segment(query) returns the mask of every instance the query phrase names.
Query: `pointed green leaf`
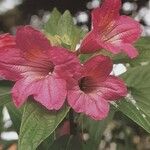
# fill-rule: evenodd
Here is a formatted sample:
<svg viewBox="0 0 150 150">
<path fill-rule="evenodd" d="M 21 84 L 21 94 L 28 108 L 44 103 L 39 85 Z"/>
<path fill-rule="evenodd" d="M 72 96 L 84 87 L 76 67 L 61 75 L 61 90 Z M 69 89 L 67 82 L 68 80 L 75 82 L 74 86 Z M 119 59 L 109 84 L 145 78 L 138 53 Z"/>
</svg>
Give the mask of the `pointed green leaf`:
<svg viewBox="0 0 150 150">
<path fill-rule="evenodd" d="M 58 23 L 58 25 L 57 34 L 61 36 L 62 37 L 64 37 L 64 41 L 66 37 L 66 40 L 68 40 L 69 43 L 69 39 L 67 39 L 69 37 L 70 37 L 72 30 L 73 26 L 74 22 L 73 24 L 73 19 L 69 11 L 67 10 L 66 10 L 59 20 Z"/>
<path fill-rule="evenodd" d="M 50 136 L 43 141 L 38 147 L 37 150 L 50 150 L 50 147 L 53 143 L 55 139 L 55 135 L 56 137 L 55 132 L 53 132 Z"/>
<path fill-rule="evenodd" d="M 68 10 L 66 11 L 65 11 L 63 15 L 61 17 L 58 23 L 57 36 L 58 34 L 61 38 L 62 42 L 69 46 L 69 47 L 66 48 L 75 49 L 76 45 L 78 44 L 80 40 L 84 35 L 85 34 L 83 30 L 78 27 L 74 25 L 74 22 L 70 12 Z"/>
<path fill-rule="evenodd" d="M 11 98 L 10 94 L 11 86 L 12 86 L 10 82 L 2 80 L 0 82 L 0 106 L 3 106 L 8 103 L 11 102 Z"/>
<path fill-rule="evenodd" d="M 55 7 L 51 13 L 49 21 L 45 24 L 44 29 L 46 32 L 52 35 L 55 35 L 57 31 L 58 26 L 58 22 L 61 16 L 61 14 Z"/>
<path fill-rule="evenodd" d="M 77 44 L 79 43 L 81 39 L 85 36 L 86 32 L 84 31 L 80 28 L 76 26 L 73 26 L 72 35 L 71 33 L 72 39 L 71 37 L 72 41 L 71 46 L 71 50 L 75 49 Z"/>
<path fill-rule="evenodd" d="M 4 106 L 4 104 L 7 108 L 11 119 L 13 123 L 13 125 L 16 131 L 19 133 L 20 126 L 21 122 L 21 110 L 17 109 L 14 105 L 11 99 L 11 93 L 10 95 L 11 91 L 10 93 L 12 85 L 12 83 L 11 82 L 2 80 L 1 82 L 0 80 L 0 106 Z"/>
<path fill-rule="evenodd" d="M 17 133 L 19 133 L 21 122 L 22 114 L 22 110 L 15 107 L 13 103 L 12 102 L 7 104 L 6 105 L 7 108 L 11 119 L 14 127 Z"/>
<path fill-rule="evenodd" d="M 150 116 L 144 113 L 140 107 L 139 108 L 138 110 L 135 105 L 129 100 L 128 99 L 124 99 L 118 103 L 117 104 L 117 109 L 121 111 L 121 112 L 127 116 L 136 123 L 143 128 L 148 132 L 150 133 Z"/>
<path fill-rule="evenodd" d="M 31 101 L 27 102 L 24 108 L 24 110 L 22 120 L 20 131 L 19 140 L 19 145 L 18 143 L 19 150 L 35 150 L 41 142 L 45 140 L 48 136 L 52 134 L 53 132 L 68 113 L 69 109 L 68 107 L 65 107 L 61 110 L 56 112 L 52 112 L 45 109 L 40 105 Z"/>
<path fill-rule="evenodd" d="M 125 81 L 129 89 L 129 93 L 130 92 L 127 97 L 123 100 L 117 103 L 116 107 L 131 119 L 146 130 L 146 131 L 150 133 L 150 93 L 150 69 L 149 65 L 146 66 L 140 66 L 133 68 L 129 69 L 127 72 L 122 75 L 122 77 Z"/>
<path fill-rule="evenodd" d="M 54 9 L 51 15 L 49 20 L 44 27 L 44 29 L 46 33 L 47 36 L 53 45 L 61 45 L 63 47 L 73 50 L 75 49 L 77 44 L 79 43 L 81 39 L 85 34 L 85 33 L 82 29 L 75 25 L 74 26 L 74 22 L 72 16 L 68 10 L 63 13 L 65 14 L 61 15 L 60 16 L 60 12 L 59 12 L 55 9 Z"/>
</svg>

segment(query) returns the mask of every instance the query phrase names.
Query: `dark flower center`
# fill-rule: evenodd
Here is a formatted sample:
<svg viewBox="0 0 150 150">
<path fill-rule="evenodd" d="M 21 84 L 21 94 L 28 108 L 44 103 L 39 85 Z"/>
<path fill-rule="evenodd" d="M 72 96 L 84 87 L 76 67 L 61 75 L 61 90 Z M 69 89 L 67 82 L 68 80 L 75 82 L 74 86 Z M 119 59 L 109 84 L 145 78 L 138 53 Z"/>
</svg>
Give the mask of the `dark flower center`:
<svg viewBox="0 0 150 150">
<path fill-rule="evenodd" d="M 96 89 L 96 85 L 95 81 L 90 77 L 89 76 L 81 78 L 78 82 L 79 84 L 80 90 L 86 93 L 88 93 L 92 92 Z"/>
<path fill-rule="evenodd" d="M 51 61 L 48 67 L 48 74 L 49 74 L 53 73 L 55 66 Z"/>
<path fill-rule="evenodd" d="M 49 73 L 53 73 L 55 65 L 51 62 L 50 61 L 49 72 Z"/>
</svg>

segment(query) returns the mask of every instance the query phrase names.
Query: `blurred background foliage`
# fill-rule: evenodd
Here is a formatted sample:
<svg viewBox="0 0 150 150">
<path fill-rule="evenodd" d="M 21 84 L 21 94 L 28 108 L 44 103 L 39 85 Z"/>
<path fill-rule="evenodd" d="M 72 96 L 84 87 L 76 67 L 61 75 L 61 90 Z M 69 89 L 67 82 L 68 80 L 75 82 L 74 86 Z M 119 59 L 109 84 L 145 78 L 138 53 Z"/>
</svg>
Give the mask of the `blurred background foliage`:
<svg viewBox="0 0 150 150">
<path fill-rule="evenodd" d="M 21 25 L 28 24 L 32 24 L 36 26 L 40 26 L 43 22 L 47 21 L 48 17 L 49 17 L 50 13 L 53 9 L 55 6 L 62 14 L 67 8 L 75 18 L 75 22 L 79 25 L 86 25 L 90 26 L 90 19 L 89 14 L 91 10 L 99 5 L 99 0 L 78 0 L 74 1 L 70 0 L 0 0 L 0 32 L 15 32 L 15 30 L 16 26 Z M 148 0 L 122 0 L 123 6 L 121 13 L 124 14 L 133 16 L 137 20 L 143 25 L 143 29 L 146 26 L 146 34 L 148 34 L 147 32 L 150 32 L 149 25 L 150 27 L 150 12 L 149 8 L 150 8 Z"/>
<path fill-rule="evenodd" d="M 99 5 L 99 0 L 53 0 L 0 0 L 0 33 L 10 32 L 15 35 L 16 27 L 22 25 L 30 24 L 35 27 L 42 28 L 44 23 L 50 18 L 51 12 L 55 6 L 62 14 L 67 8 L 71 13 L 74 17 L 74 23 L 80 26 L 86 30 L 90 29 L 90 20 L 91 20 L 89 15 L 91 10 Z M 150 136 L 147 132 L 132 121 L 120 112 L 115 114 L 114 120 L 108 125 L 103 135 L 102 134 L 102 139 L 99 146 L 101 150 L 150 150 Z M 16 113 L 10 109 L 3 108 L 0 104 L 0 134 L 1 132 L 0 141 L 0 150 L 4 149 L 13 150 L 17 149 L 15 144 L 18 138 L 17 131 L 20 121 L 21 123 L 20 111 L 16 110 Z M 123 14 L 131 16 L 141 23 L 143 30 L 142 36 L 150 36 L 150 0 L 122 0 L 123 6 L 121 12 Z M 88 134 L 86 134 L 86 129 L 90 127 L 90 131 L 92 132 L 94 136 L 93 138 L 99 138 L 96 137 L 97 129 L 94 124 L 90 125 L 90 120 L 82 119 L 78 122 L 83 121 L 83 128 L 78 130 L 84 130 L 84 136 L 85 140 L 88 140 Z M 10 116 L 15 116 L 17 119 L 17 121 L 12 119 L 14 118 Z M 95 150 L 89 148 L 85 150 Z M 14 106 L 6 106 L 11 108 Z M 99 132 L 103 130 L 100 128 Z M 13 109 L 15 110 L 15 106 Z"/>
</svg>

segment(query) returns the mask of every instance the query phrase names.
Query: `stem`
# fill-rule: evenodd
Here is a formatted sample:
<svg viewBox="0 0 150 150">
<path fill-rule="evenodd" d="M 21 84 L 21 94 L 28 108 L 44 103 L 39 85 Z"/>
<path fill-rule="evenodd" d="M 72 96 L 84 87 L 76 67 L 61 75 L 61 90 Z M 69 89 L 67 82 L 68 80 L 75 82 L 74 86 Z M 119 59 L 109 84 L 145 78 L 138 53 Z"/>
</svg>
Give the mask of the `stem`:
<svg viewBox="0 0 150 150">
<path fill-rule="evenodd" d="M 73 109 L 70 109 L 69 114 L 70 128 L 70 134 L 72 135 L 76 135 L 77 131 L 76 130 L 76 125 L 74 121 L 74 118 Z"/>
</svg>

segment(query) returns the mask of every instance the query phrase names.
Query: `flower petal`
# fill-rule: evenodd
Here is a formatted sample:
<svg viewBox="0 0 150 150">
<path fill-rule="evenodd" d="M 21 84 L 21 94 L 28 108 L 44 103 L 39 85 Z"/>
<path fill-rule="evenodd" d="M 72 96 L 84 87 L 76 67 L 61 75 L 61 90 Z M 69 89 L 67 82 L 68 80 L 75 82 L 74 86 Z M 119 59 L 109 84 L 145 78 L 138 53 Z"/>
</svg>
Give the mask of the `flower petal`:
<svg viewBox="0 0 150 150">
<path fill-rule="evenodd" d="M 96 78 L 94 79 L 98 78 L 100 82 L 101 81 L 102 81 L 107 78 L 110 73 L 112 70 L 112 62 L 110 58 L 106 56 L 100 55 L 93 57 L 86 62 L 85 61 L 84 68 L 85 72 L 85 76 L 92 76 L 92 78 Z"/>
<path fill-rule="evenodd" d="M 81 65 L 79 60 L 76 56 L 75 54 L 64 48 L 58 47 L 52 47 L 54 48 L 50 51 L 49 52 L 49 58 L 54 64 L 55 66 L 56 64 L 55 71 L 56 73 L 60 75 L 62 75 L 60 76 L 66 79 L 70 76 L 71 77 L 78 72 L 76 71 L 81 69 Z"/>
<path fill-rule="evenodd" d="M 138 56 L 139 53 L 138 53 L 137 49 L 130 44 L 122 44 L 122 46 L 124 49 L 123 50 L 130 58 L 134 58 Z"/>
<path fill-rule="evenodd" d="M 35 100 L 37 101 L 47 108 L 47 109 L 52 110 L 52 109 L 59 110 L 61 108 L 65 101 L 67 92 L 66 87 L 66 81 L 62 79 L 51 76 L 47 78 L 43 81 L 36 83 L 36 93 L 34 95 Z"/>
<path fill-rule="evenodd" d="M 71 52 L 68 50 L 64 48 L 60 47 L 52 47 L 52 49 L 53 50 L 49 51 L 49 58 L 51 58 L 51 60 L 55 63 L 53 64 L 57 65 L 65 64 L 72 61 L 75 62 L 79 62 L 79 60 L 73 52 Z"/>
<path fill-rule="evenodd" d="M 33 95 L 34 99 L 38 102 L 40 103 L 48 109 L 51 110 L 55 109 L 56 110 L 60 109 L 60 108 L 63 104 L 66 98 L 66 92 L 67 94 L 66 87 L 66 83 L 64 80 L 56 78 L 53 76 L 49 76 L 49 77 L 41 79 L 42 80 L 35 80 L 37 79 L 32 80 L 28 79 L 28 78 L 20 80 L 21 81 L 16 82 L 15 86 L 13 87 L 12 92 L 13 100 L 16 106 L 19 107 L 27 100 L 28 96 L 29 96 Z"/>
<path fill-rule="evenodd" d="M 109 28 L 107 27 L 110 22 L 118 17 L 119 17 L 119 11 L 121 7 L 121 1 L 119 0 L 104 0 L 104 3 L 103 1 L 102 6 L 97 8 L 92 11 L 92 15 L 93 27 L 96 28 L 98 27 L 100 30 L 104 28 Z"/>
<path fill-rule="evenodd" d="M 20 53 L 20 50 L 16 48 L 6 47 L 1 50 L 0 51 L 0 76 L 5 79 L 15 81 L 21 78 L 20 73 L 21 73 L 20 66 L 24 62 L 24 58 L 23 60 Z"/>
<path fill-rule="evenodd" d="M 28 96 L 30 96 L 33 92 L 34 87 L 32 83 L 32 81 L 28 81 L 27 79 L 22 79 L 18 81 L 17 81 L 11 91 L 12 95 L 12 98 L 14 103 L 16 107 L 18 107 L 22 106 L 25 101 L 27 100 Z"/>
<path fill-rule="evenodd" d="M 5 34 L 0 35 L 0 51 L 4 51 L 2 50 L 10 47 L 12 48 L 15 47 L 16 43 L 15 45 L 15 37 L 7 33 Z"/>
<path fill-rule="evenodd" d="M 39 31 L 35 29 L 30 26 L 26 26 L 18 28 L 16 35 L 16 41 L 17 45 L 21 50 L 25 51 L 29 51 L 34 50 L 34 52 L 45 51 L 47 51 L 50 47 L 51 49 L 51 46 L 49 40 Z"/>
<path fill-rule="evenodd" d="M 104 98 L 104 99 L 109 100 L 117 100 L 127 95 L 127 87 L 126 87 L 124 82 L 120 79 L 117 77 L 113 76 L 109 76 L 106 81 L 103 82 L 98 85 L 100 85 L 98 91 L 97 89 L 96 93 Z"/>
<path fill-rule="evenodd" d="M 39 74 L 40 76 L 46 73 L 48 74 L 48 71 L 50 67 L 52 64 L 49 59 L 47 55 L 48 54 L 48 50 L 47 49 L 47 53 L 38 49 L 29 49 L 23 53 L 15 44 L 15 37 L 12 36 L 8 34 L 6 34 L 0 36 L 0 76 L 3 78 L 10 80 L 16 81 L 20 79 L 20 77 L 25 76 L 33 75 Z M 43 35 L 38 31 L 35 30 L 28 26 L 24 27 L 23 27 L 18 30 L 18 34 L 20 37 L 20 31 L 22 35 L 20 38 L 20 39 L 26 37 L 26 41 L 21 41 L 30 48 L 35 45 L 37 45 L 39 44 L 44 51 L 45 46 L 44 45 L 45 44 L 47 43 L 48 46 L 46 46 L 51 48 L 51 47 L 47 41 L 42 44 L 37 41 L 41 39 L 42 42 L 42 37 Z M 31 34 L 33 32 L 32 37 L 31 39 L 31 35 L 28 38 L 26 32 L 30 34 Z M 45 40 L 43 36 L 44 41 Z M 32 41 L 33 43 L 33 44 L 31 43 Z M 25 47 L 20 47 L 23 48 Z"/>
<path fill-rule="evenodd" d="M 46 75 L 44 74 L 48 74 L 51 63 L 46 56 L 44 59 L 40 54 L 36 60 L 30 60 L 30 61 L 25 59 L 22 55 L 22 54 L 19 49 L 15 48 L 8 48 L 10 47 L 3 49 L 3 51 L 0 51 L 0 76 L 5 79 L 9 80 L 16 81 L 24 77 L 29 77 L 31 78 L 35 76 L 39 76 L 40 77 Z"/>
<path fill-rule="evenodd" d="M 26 26 L 18 28 L 16 36 L 16 41 L 17 45 L 20 49 L 21 53 L 21 57 L 25 59 L 24 66 L 27 66 L 28 69 L 21 74 L 24 76 L 26 76 L 37 73 L 37 75 L 42 76 L 47 74 L 50 72 L 50 68 L 54 65 L 49 56 L 49 51 L 54 51 L 56 50 L 52 48 L 49 41 L 48 40 L 40 31 L 36 30 L 30 26 Z"/>
<path fill-rule="evenodd" d="M 116 22 L 112 31 L 110 32 L 109 32 L 108 36 L 109 34 L 108 38 L 112 38 L 111 39 L 112 42 L 114 38 L 115 39 L 117 40 L 117 36 L 119 40 L 120 39 L 125 43 L 133 43 L 140 37 L 142 30 L 140 24 L 140 23 L 133 19 L 127 16 L 120 16 L 118 20 Z"/>
<path fill-rule="evenodd" d="M 93 30 L 89 32 L 84 38 L 82 42 L 79 51 L 80 49 L 80 53 L 85 54 L 92 53 L 96 52 L 96 51 L 101 49 L 102 48 L 99 41 L 99 35 L 97 33 L 99 32 L 96 31 L 95 33 L 94 30 Z"/>
<path fill-rule="evenodd" d="M 107 101 L 105 101 L 102 97 L 95 95 L 97 94 L 93 95 L 89 95 L 84 93 L 78 89 L 79 90 L 75 89 L 77 90 L 70 90 L 68 91 L 68 95 L 67 99 L 69 104 L 76 112 L 80 113 L 84 113 L 92 118 L 96 120 L 100 120 L 105 118 L 108 114 L 109 110 L 109 105 Z"/>
</svg>

